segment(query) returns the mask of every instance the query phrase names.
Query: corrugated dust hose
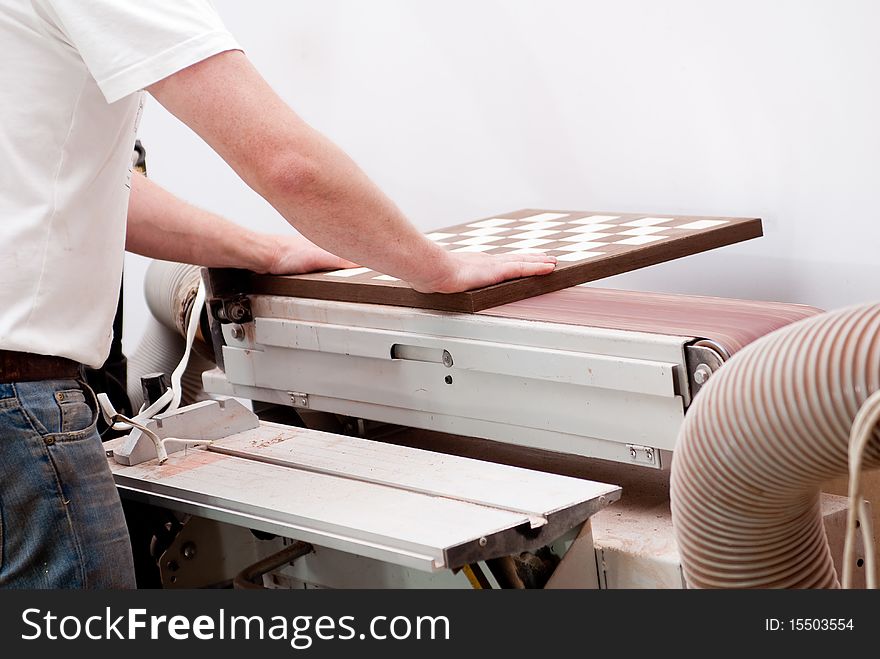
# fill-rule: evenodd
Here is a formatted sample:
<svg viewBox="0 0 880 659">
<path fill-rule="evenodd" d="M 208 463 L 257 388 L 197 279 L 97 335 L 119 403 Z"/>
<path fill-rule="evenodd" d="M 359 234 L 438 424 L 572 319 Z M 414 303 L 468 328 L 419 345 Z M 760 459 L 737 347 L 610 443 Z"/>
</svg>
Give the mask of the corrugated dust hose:
<svg viewBox="0 0 880 659">
<path fill-rule="evenodd" d="M 848 473 L 849 431 L 860 408 L 869 396 L 880 389 L 880 303 L 826 313 L 786 327 L 764 337 L 736 354 L 701 390 L 685 418 L 674 456 L 671 479 L 671 501 L 674 527 L 688 586 L 703 588 L 830 588 L 839 586 L 818 506 L 821 483 Z M 863 469 L 880 468 L 880 433 L 875 427 L 864 452 Z"/>
<path fill-rule="evenodd" d="M 145 276 L 144 289 L 145 297 L 152 316 L 147 322 L 147 328 L 141 341 L 128 361 L 128 393 L 135 411 L 142 405 L 143 397 L 140 382 L 141 376 L 153 372 L 163 372 L 170 375 L 179 362 L 184 352 L 187 314 L 196 295 L 200 279 L 199 268 L 195 266 L 156 260 L 150 264 Z M 182 379 L 183 391 L 183 403 L 187 404 L 209 398 L 202 389 L 201 372 L 214 367 L 213 363 L 197 352 L 193 352 Z"/>
</svg>

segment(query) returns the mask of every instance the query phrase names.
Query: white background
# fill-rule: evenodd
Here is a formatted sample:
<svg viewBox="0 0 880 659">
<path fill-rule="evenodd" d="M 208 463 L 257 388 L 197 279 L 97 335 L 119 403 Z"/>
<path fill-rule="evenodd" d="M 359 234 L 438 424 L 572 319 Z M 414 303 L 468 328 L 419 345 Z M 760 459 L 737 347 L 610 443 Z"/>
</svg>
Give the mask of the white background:
<svg viewBox="0 0 880 659">
<path fill-rule="evenodd" d="M 346 149 L 421 229 L 428 229 L 525 207 L 686 214 L 758 216 L 764 219 L 765 238 L 601 281 L 602 286 L 801 302 L 828 308 L 879 298 L 880 85 L 880 3 L 869 0 L 663 0 L 529 0 L 357 0 L 214 0 L 218 10 L 260 71 L 295 110 Z M 147 147 L 150 176 L 188 200 L 251 227 L 275 232 L 289 230 L 281 217 L 251 191 L 197 137 L 150 100 L 139 135 Z M 143 259 L 127 257 L 126 349 L 130 351 L 139 338 L 146 311 L 141 294 Z"/>
</svg>

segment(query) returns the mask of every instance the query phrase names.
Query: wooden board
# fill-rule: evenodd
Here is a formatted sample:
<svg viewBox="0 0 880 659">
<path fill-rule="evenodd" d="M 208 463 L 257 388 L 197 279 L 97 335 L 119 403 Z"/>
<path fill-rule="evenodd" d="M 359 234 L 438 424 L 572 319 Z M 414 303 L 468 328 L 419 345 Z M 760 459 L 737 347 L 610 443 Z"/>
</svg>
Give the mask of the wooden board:
<svg viewBox="0 0 880 659">
<path fill-rule="evenodd" d="M 407 283 L 366 268 L 288 276 L 253 275 L 249 292 L 257 293 L 468 312 L 474 312 L 757 237 L 762 235 L 761 220 L 753 218 L 698 217 L 575 211 L 548 211 L 525 209 L 430 232 L 428 237 L 450 251 L 496 254 L 538 251 L 558 257 L 558 266 L 550 275 L 518 279 L 462 293 L 450 294 L 424 294 L 414 291 Z"/>
</svg>

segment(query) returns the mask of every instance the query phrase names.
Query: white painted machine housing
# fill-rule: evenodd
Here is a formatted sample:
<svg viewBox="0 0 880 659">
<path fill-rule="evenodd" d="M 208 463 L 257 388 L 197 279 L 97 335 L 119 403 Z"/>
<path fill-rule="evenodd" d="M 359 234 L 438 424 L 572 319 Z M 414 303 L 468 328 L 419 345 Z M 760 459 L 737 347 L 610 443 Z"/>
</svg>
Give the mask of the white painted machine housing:
<svg viewBox="0 0 880 659">
<path fill-rule="evenodd" d="M 671 451 L 690 398 L 685 348 L 694 338 L 407 308 L 252 294 L 249 299 L 254 322 L 222 324 L 222 368 L 204 374 L 204 386 L 208 392 L 302 407 L 355 417 L 571 454 L 661 467 L 661 451 Z"/>
</svg>

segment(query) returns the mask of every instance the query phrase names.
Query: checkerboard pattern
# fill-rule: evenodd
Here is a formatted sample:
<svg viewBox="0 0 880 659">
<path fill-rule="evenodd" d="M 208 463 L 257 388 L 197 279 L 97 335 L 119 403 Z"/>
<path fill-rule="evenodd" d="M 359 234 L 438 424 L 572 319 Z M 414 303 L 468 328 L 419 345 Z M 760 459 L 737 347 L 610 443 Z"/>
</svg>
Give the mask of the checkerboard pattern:
<svg viewBox="0 0 880 659">
<path fill-rule="evenodd" d="M 548 211 L 531 209 L 512 212 L 426 233 L 430 240 L 452 252 L 480 252 L 491 255 L 537 252 L 554 255 L 559 263 L 551 275 L 507 282 L 475 291 L 445 296 L 417 294 L 406 282 L 368 268 L 358 268 L 285 277 L 283 286 L 276 282 L 265 286 L 267 292 L 282 292 L 289 295 L 385 304 L 400 304 L 430 308 L 474 311 L 501 303 L 531 296 L 751 238 L 761 236 L 761 220 L 749 218 L 695 217 L 574 211 Z M 507 287 L 507 293 L 498 296 L 498 287 Z"/>
<path fill-rule="evenodd" d="M 521 217 L 514 213 L 447 228 L 427 234 L 429 239 L 453 252 L 480 252 L 491 254 L 545 253 L 556 256 L 561 266 L 580 263 L 602 257 L 626 253 L 636 247 L 691 235 L 728 224 L 733 220 L 721 218 L 703 219 L 647 216 L 641 215 L 611 215 L 576 213 L 543 212 Z M 367 268 L 356 268 L 319 274 L 318 277 L 329 277 L 364 283 L 369 281 L 394 282 L 400 281 Z"/>
</svg>

